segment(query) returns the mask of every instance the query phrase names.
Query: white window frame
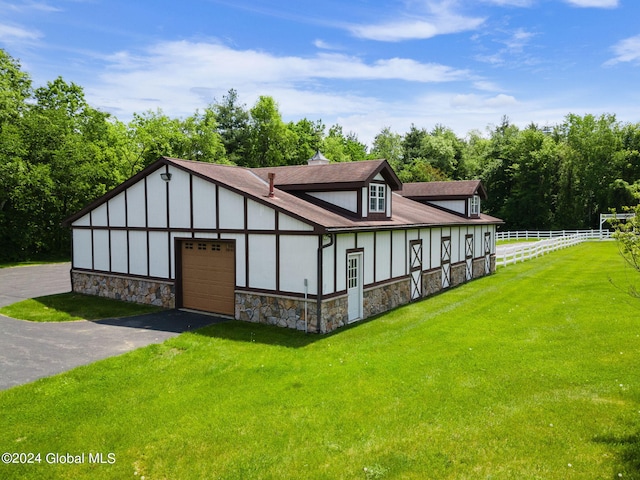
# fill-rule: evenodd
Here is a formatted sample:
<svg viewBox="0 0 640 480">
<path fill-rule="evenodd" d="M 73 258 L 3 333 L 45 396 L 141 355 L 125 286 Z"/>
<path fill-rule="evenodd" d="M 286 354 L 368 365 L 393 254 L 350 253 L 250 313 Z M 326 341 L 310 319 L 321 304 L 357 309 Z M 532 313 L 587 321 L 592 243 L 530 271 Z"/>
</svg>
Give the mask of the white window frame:
<svg viewBox="0 0 640 480">
<path fill-rule="evenodd" d="M 386 184 L 375 184 L 373 183 L 369 185 L 369 213 L 386 213 Z"/>
<path fill-rule="evenodd" d="M 480 215 L 480 197 L 477 195 L 473 195 L 470 199 L 470 207 L 469 211 L 470 216 L 476 216 Z"/>
</svg>

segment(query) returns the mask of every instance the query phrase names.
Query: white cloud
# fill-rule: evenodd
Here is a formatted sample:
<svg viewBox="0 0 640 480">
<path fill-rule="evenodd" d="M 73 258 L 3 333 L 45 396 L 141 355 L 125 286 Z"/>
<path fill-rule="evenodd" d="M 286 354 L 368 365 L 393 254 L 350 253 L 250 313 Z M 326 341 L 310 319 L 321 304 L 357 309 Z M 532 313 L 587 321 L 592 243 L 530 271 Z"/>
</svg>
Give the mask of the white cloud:
<svg viewBox="0 0 640 480">
<path fill-rule="evenodd" d="M 474 94 L 456 94 L 451 100 L 451 106 L 455 108 L 461 108 L 477 110 L 478 109 L 487 109 L 491 110 L 496 109 L 500 109 L 506 107 L 511 107 L 517 105 L 518 103 L 515 97 L 503 94 L 499 94 L 493 97 L 485 97 Z"/>
<path fill-rule="evenodd" d="M 451 11 L 456 2 L 445 0 L 440 2 L 428 1 L 424 2 L 423 6 L 425 10 L 424 14 L 416 13 L 404 15 L 400 18 L 378 23 L 366 24 L 353 24 L 346 28 L 356 37 L 372 40 L 391 42 L 419 39 L 428 39 L 439 35 L 457 33 L 476 29 L 485 22 L 485 18 L 475 17 L 466 17 Z"/>
<path fill-rule="evenodd" d="M 564 0 L 569 4 L 577 7 L 586 8 L 616 8 L 619 4 L 619 0 Z"/>
<path fill-rule="evenodd" d="M 500 6 L 508 6 L 523 7 L 527 7 L 532 6 L 535 0 L 483 0 L 488 3 Z"/>
<path fill-rule="evenodd" d="M 502 89 L 500 86 L 493 82 L 488 81 L 484 80 L 480 80 L 473 82 L 473 85 L 476 89 L 484 91 L 493 92 L 501 91 Z"/>
<path fill-rule="evenodd" d="M 310 57 L 288 56 L 277 56 L 257 50 L 236 50 L 218 43 L 177 41 L 159 43 L 140 53 L 120 52 L 109 57 L 107 66 L 96 84 L 86 86 L 85 90 L 92 103 L 101 109 L 112 112 L 120 118 L 161 106 L 168 115 L 189 115 L 225 94 L 231 88 L 237 89 L 250 104 L 260 95 L 272 95 L 280 104 L 283 114 L 301 116 L 312 114 L 321 115 L 366 112 L 376 103 L 375 98 L 355 92 L 338 92 L 331 81 L 400 81 L 421 84 L 442 83 L 469 79 L 471 73 L 444 65 L 424 63 L 404 58 L 393 58 L 367 62 L 358 57 L 341 54 L 322 52 Z"/>
<path fill-rule="evenodd" d="M 615 57 L 604 64 L 610 66 L 615 64 L 624 62 L 639 63 L 640 61 L 640 35 L 639 35 L 622 40 L 612 48 L 615 55 Z"/>
<path fill-rule="evenodd" d="M 426 39 L 434 37 L 438 35 L 456 33 L 475 29 L 483 23 L 485 19 L 477 18 L 470 18 L 459 17 L 455 18 L 449 18 L 444 21 L 440 21 L 436 20 L 432 21 L 410 19 L 399 21 L 375 25 L 355 25 L 348 28 L 355 37 L 373 40 L 393 42 L 406 40 L 419 39 Z"/>
<path fill-rule="evenodd" d="M 335 45 L 329 43 L 321 39 L 316 39 L 313 43 L 314 46 L 319 49 L 326 50 L 340 50 L 343 49 Z"/>
<path fill-rule="evenodd" d="M 35 41 L 42 37 L 41 33 L 35 30 L 29 30 L 22 27 L 3 24 L 0 24 L 0 41 L 2 42 L 9 43 Z"/>
<path fill-rule="evenodd" d="M 508 34 L 507 38 L 494 40 L 497 43 L 503 44 L 505 46 L 494 53 L 488 54 L 479 54 L 475 56 L 476 60 L 493 65 L 501 65 L 506 63 L 510 60 L 517 60 L 517 64 L 522 65 L 528 65 L 536 62 L 524 54 L 525 49 L 530 43 L 531 39 L 538 34 L 520 28 L 512 32 L 498 32 Z"/>
</svg>

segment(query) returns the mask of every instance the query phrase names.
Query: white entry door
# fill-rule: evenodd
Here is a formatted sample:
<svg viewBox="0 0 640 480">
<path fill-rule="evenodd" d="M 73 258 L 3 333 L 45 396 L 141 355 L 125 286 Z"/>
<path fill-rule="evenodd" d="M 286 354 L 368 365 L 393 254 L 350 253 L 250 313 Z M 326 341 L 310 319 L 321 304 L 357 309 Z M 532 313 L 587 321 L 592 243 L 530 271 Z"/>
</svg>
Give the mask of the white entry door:
<svg viewBox="0 0 640 480">
<path fill-rule="evenodd" d="M 349 253 L 347 259 L 347 282 L 348 304 L 348 321 L 352 322 L 362 318 L 363 314 L 362 310 L 363 300 L 362 269 L 362 252 L 357 253 Z"/>
</svg>

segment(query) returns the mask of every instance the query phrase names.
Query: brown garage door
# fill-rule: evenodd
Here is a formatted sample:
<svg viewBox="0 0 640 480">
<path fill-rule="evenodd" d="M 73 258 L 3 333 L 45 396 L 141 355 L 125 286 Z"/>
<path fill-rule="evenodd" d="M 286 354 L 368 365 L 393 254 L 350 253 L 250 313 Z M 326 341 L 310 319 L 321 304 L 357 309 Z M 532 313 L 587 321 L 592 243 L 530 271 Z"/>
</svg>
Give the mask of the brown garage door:
<svg viewBox="0 0 640 480">
<path fill-rule="evenodd" d="M 235 248 L 234 242 L 195 240 L 182 241 L 182 306 L 186 308 L 223 314 L 234 315 L 235 295 Z"/>
</svg>

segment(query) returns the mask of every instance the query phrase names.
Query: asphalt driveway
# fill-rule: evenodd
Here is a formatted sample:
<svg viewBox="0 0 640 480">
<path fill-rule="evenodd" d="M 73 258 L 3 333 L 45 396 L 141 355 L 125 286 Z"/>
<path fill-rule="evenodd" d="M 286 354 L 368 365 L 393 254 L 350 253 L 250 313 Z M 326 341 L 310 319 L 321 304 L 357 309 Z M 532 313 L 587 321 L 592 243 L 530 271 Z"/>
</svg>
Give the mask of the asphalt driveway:
<svg viewBox="0 0 640 480">
<path fill-rule="evenodd" d="M 157 313 L 125 318 L 115 318 L 96 321 L 82 321 L 55 323 L 40 323 L 17 320 L 0 315 L 0 390 L 30 382 L 40 378 L 52 375 L 154 343 L 160 343 L 183 332 L 192 330 L 224 320 L 216 317 L 177 310 L 168 310 Z M 0 307 L 24 299 L 70 291 L 69 264 L 21 267 L 0 270 Z"/>
<path fill-rule="evenodd" d="M 0 307 L 8 305 L 30 298 L 67 292 L 71 290 L 70 270 L 71 268 L 71 263 L 60 263 L 58 264 L 51 264 L 0 269 Z"/>
</svg>

